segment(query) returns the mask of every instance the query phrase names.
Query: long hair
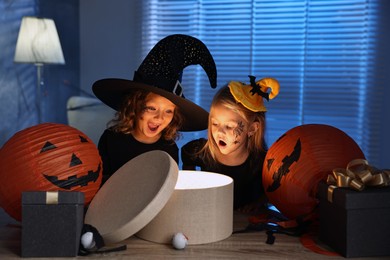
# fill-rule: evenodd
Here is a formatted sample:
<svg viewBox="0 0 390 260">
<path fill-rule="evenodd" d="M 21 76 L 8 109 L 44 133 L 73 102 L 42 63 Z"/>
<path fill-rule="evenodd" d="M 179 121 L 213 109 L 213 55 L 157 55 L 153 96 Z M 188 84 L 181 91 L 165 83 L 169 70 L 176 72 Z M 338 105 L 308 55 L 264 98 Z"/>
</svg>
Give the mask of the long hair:
<svg viewBox="0 0 390 260">
<path fill-rule="evenodd" d="M 137 122 L 144 112 L 144 109 L 146 105 L 146 99 L 151 92 L 140 89 L 130 93 L 125 96 L 121 104 L 119 109 L 116 113 L 114 119 L 109 122 L 109 125 L 112 126 L 113 131 L 122 133 L 126 134 L 130 134 L 136 127 Z M 178 131 L 181 126 L 183 121 L 183 117 L 179 110 L 179 109 L 176 105 L 175 108 L 173 118 L 169 125 L 162 131 L 162 137 L 166 140 L 170 140 L 175 141 L 180 137 L 180 133 Z"/>
<path fill-rule="evenodd" d="M 255 153 L 255 154 L 265 152 L 267 148 L 264 137 L 265 135 L 265 124 L 266 124 L 264 112 L 254 112 L 246 108 L 240 103 L 235 100 L 230 91 L 228 85 L 225 85 L 216 93 L 212 101 L 210 109 L 210 113 L 216 105 L 221 105 L 236 113 L 244 119 L 248 125 L 254 122 L 259 122 L 260 126 L 253 136 L 247 139 L 246 147 L 250 154 Z M 208 139 L 204 147 L 200 150 L 200 155 L 203 159 L 209 163 L 216 162 L 216 152 L 218 151 L 218 147 L 213 138 L 211 130 L 211 119 L 209 116 L 208 135 Z"/>
</svg>

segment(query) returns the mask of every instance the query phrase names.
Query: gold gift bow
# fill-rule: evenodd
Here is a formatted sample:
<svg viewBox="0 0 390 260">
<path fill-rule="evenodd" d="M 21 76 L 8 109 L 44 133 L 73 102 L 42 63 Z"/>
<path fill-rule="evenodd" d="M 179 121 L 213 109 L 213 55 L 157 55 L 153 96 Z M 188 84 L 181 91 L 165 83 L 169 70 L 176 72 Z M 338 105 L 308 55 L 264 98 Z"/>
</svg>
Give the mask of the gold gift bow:
<svg viewBox="0 0 390 260">
<path fill-rule="evenodd" d="M 351 188 L 357 191 L 361 191 L 365 189 L 366 186 L 374 186 L 381 187 L 390 185 L 390 169 L 386 169 L 380 170 L 368 164 L 368 161 L 364 159 L 355 159 L 350 161 L 345 169 L 343 168 L 337 168 L 333 169 L 333 174 L 329 174 L 327 178 L 327 184 L 329 185 L 327 197 L 329 202 L 333 202 L 333 193 L 336 188 L 344 187 Z"/>
</svg>

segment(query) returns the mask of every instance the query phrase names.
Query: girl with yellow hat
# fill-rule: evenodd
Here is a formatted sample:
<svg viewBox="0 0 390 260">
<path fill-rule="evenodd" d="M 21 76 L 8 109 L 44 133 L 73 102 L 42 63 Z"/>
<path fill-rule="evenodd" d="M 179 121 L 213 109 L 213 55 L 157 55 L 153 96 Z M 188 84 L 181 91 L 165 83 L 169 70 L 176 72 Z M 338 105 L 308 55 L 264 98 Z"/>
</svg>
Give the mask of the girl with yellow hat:
<svg viewBox="0 0 390 260">
<path fill-rule="evenodd" d="M 227 85 L 221 88 L 214 97 L 210 109 L 208 131 L 208 140 L 204 138 L 193 140 L 183 146 L 181 150 L 181 156 L 184 170 L 195 170 L 197 166 L 203 171 L 216 172 L 230 176 L 234 181 L 234 208 L 244 211 L 250 211 L 254 209 L 253 206 L 262 206 L 266 201 L 262 184 L 262 169 L 267 147 L 264 137 L 265 127 L 265 114 L 266 110 L 263 100 L 273 99 L 279 92 L 279 84 L 274 78 L 264 78 L 256 82 L 254 76 L 250 76 L 251 85 L 247 85 L 240 82 L 232 81 Z M 271 89 L 269 93 L 267 91 Z"/>
</svg>

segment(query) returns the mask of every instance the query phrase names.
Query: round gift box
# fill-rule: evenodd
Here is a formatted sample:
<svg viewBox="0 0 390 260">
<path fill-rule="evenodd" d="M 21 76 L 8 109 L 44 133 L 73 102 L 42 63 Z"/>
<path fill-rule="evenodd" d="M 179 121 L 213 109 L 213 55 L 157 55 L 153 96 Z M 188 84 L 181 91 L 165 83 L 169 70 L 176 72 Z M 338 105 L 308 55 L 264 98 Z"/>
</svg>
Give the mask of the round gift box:
<svg viewBox="0 0 390 260">
<path fill-rule="evenodd" d="M 182 232 L 188 239 L 188 245 L 211 243 L 222 240 L 230 236 L 233 230 L 233 181 L 230 177 L 220 174 L 201 171 L 179 171 L 178 179 L 173 193 L 161 211 L 142 229 L 135 236 L 149 241 L 170 244 L 175 233 Z"/>
<path fill-rule="evenodd" d="M 152 220 L 162 209 L 169 199 L 177 182 L 179 168 L 174 160 L 168 153 L 156 150 L 142 154 L 129 161 L 114 173 L 100 189 L 92 200 L 85 215 L 85 224 L 89 224 L 96 228 L 102 237 L 106 245 L 117 243 L 131 236 L 140 230 Z"/>
</svg>

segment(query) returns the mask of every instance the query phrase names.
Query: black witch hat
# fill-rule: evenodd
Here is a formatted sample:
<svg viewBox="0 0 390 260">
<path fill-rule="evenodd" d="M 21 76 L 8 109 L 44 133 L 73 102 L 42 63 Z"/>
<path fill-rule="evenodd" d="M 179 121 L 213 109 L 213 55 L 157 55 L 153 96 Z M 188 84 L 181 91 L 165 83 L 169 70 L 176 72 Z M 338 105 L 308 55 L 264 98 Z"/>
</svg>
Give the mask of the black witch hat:
<svg viewBox="0 0 390 260">
<path fill-rule="evenodd" d="M 180 131 L 195 131 L 207 129 L 208 119 L 208 112 L 199 106 L 184 97 L 184 89 L 181 84 L 183 69 L 190 65 L 201 65 L 207 74 L 212 88 L 216 87 L 217 74 L 215 62 L 205 44 L 196 38 L 187 35 L 175 34 L 166 37 L 159 41 L 152 49 L 134 74 L 133 80 L 119 79 L 111 78 L 99 80 L 94 83 L 92 88 L 95 95 L 107 105 L 116 110 L 118 110 L 124 96 L 132 91 L 139 89 L 147 90 L 162 96 L 168 99 L 177 106 L 184 117 L 183 125 Z"/>
</svg>

